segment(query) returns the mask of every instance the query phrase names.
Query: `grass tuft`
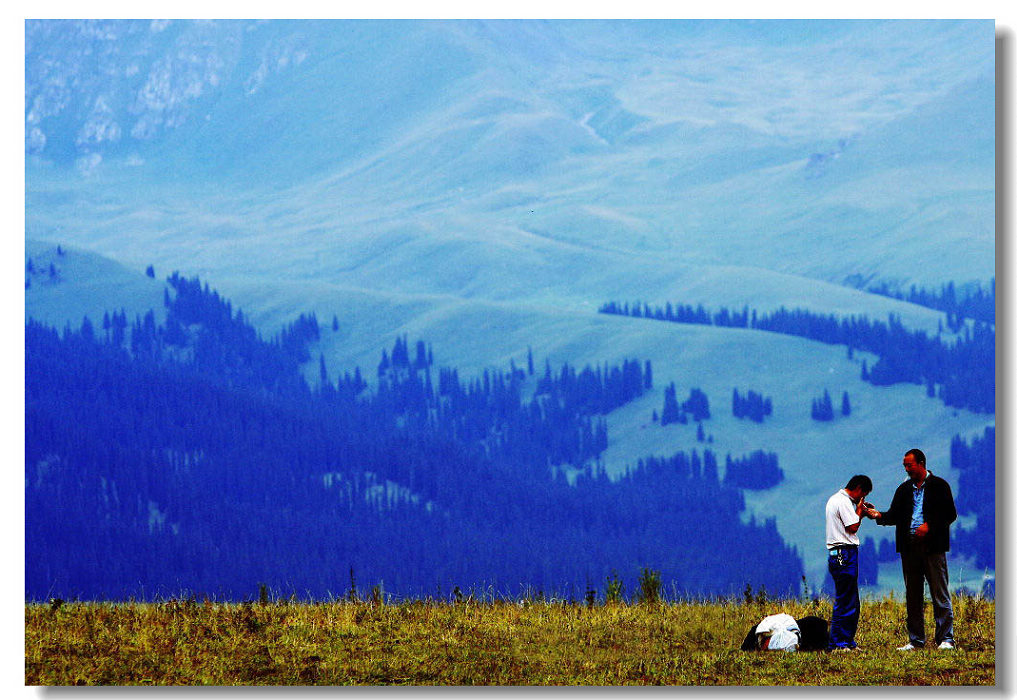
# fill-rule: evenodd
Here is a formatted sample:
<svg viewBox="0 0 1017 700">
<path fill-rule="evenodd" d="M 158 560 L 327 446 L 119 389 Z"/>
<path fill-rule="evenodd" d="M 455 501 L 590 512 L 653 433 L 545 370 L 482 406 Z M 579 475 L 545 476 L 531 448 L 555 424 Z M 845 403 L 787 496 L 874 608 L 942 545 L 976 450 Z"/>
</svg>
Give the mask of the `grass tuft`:
<svg viewBox="0 0 1017 700">
<path fill-rule="evenodd" d="M 158 603 L 33 603 L 25 606 L 25 683 L 29 685 L 747 685 L 994 685 L 995 681 L 995 602 L 955 595 L 954 604 L 958 648 L 954 652 L 920 651 L 908 655 L 895 651 L 903 641 L 904 603 L 889 598 L 864 602 L 858 638 L 862 651 L 854 654 L 741 652 L 738 648 L 749 627 L 773 612 L 830 617 L 829 600 L 774 600 L 764 595 L 746 595 L 740 601 L 626 604 L 607 596 L 608 604 L 527 599 L 524 604 L 458 596 L 455 602 L 386 601 L 380 589 L 370 599 L 307 603 L 271 599 L 263 589 L 256 605 L 174 600 Z M 656 592 L 651 571 L 647 572 L 645 598 Z"/>
</svg>

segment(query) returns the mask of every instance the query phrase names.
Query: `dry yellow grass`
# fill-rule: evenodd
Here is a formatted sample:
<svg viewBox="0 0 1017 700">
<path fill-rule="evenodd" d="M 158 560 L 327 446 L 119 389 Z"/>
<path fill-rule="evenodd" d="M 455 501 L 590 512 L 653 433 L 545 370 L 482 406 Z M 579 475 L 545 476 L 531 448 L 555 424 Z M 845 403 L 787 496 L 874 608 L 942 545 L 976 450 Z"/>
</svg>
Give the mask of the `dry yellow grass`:
<svg viewBox="0 0 1017 700">
<path fill-rule="evenodd" d="M 796 617 L 815 613 L 829 619 L 830 602 L 684 602 L 649 605 L 614 604 L 594 606 L 533 601 L 439 603 L 420 601 L 383 605 L 362 602 L 235 604 L 170 601 L 156 604 L 114 603 L 72 603 L 61 605 L 26 605 L 26 685 L 319 685 L 612 685 L 635 684 L 694 685 L 842 685 L 871 684 L 994 685 L 995 604 L 991 601 L 957 596 L 954 603 L 959 648 L 952 652 L 925 650 L 908 654 L 894 650 L 905 641 L 903 602 L 890 599 L 864 603 L 858 641 L 863 650 L 853 654 L 742 652 L 738 648 L 748 629 L 765 615 L 782 610 Z"/>
</svg>

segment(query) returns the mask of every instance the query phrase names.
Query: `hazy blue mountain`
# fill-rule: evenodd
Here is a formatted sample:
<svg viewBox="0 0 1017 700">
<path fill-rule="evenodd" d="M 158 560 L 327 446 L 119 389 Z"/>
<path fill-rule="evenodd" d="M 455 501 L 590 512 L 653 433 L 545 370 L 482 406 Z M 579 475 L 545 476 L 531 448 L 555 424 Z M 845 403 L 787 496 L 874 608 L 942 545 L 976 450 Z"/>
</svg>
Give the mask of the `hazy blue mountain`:
<svg viewBox="0 0 1017 700">
<path fill-rule="evenodd" d="M 538 22 L 31 22 L 27 24 L 26 145 L 31 175 L 39 163 L 77 163 L 91 178 L 75 186 L 70 201 L 102 197 L 130 209 L 149 188 L 182 188 L 170 196 L 186 209 L 226 205 L 252 228 L 266 222 L 281 239 L 319 227 L 313 238 L 355 230 L 423 229 L 423 223 L 464 231 L 471 239 L 490 227 L 509 227 L 569 241 L 673 257 L 695 254 L 705 261 L 757 265 L 834 281 L 870 274 L 901 281 L 986 280 L 992 274 L 993 50 L 992 22 L 784 23 Z M 49 232 L 63 216 L 48 206 L 35 217 L 36 187 L 29 187 L 29 231 Z M 957 246 L 948 268 L 933 258 L 909 270 L 916 253 L 942 245 Z M 314 206 L 333 205 L 309 221 L 287 220 L 285 213 Z M 217 240 L 236 237 L 208 222 L 192 225 Z M 827 252 L 833 245 L 848 254 L 831 263 Z M 177 213 L 161 227 L 182 225 Z"/>
<path fill-rule="evenodd" d="M 633 356 L 653 360 L 655 390 L 610 414 L 605 467 L 616 476 L 641 457 L 697 447 L 695 427 L 653 424 L 665 386 L 702 387 L 718 409 L 708 426 L 717 454 L 775 451 L 787 478 L 775 489 L 745 494 L 751 512 L 776 518 L 781 536 L 800 550 L 811 580 L 822 576 L 818 514 L 825 498 L 854 472 L 865 471 L 886 491 L 900 481 L 899 454 L 919 443 L 945 476 L 953 435 L 978 436 L 995 417 L 947 407 L 916 385 L 874 386 L 859 379 L 864 353 L 774 334 L 604 316 L 596 311 L 607 300 L 773 309 L 780 306 L 884 320 L 893 312 L 908 327 L 934 335 L 948 320 L 944 313 L 865 292 L 874 285 L 986 287 L 994 274 L 994 30 L 992 21 L 817 22 L 501 21 L 31 21 L 26 23 L 26 256 L 64 270 L 58 285 L 38 276 L 26 292 L 26 314 L 58 326 L 123 305 L 134 314 L 173 270 L 200 275 L 241 307 L 263 333 L 273 333 L 305 311 L 339 323 L 316 341 L 306 373 L 314 381 L 319 352 L 333 374 L 359 365 L 369 381 L 380 351 L 404 333 L 434 342 L 443 363 L 469 374 L 524 361 L 528 347 L 557 363 L 612 362 Z M 774 418 L 759 425 L 731 417 L 729 402 L 734 387 L 774 396 Z M 809 402 L 826 389 L 851 393 L 852 417 L 823 425 L 809 418 Z"/>
</svg>

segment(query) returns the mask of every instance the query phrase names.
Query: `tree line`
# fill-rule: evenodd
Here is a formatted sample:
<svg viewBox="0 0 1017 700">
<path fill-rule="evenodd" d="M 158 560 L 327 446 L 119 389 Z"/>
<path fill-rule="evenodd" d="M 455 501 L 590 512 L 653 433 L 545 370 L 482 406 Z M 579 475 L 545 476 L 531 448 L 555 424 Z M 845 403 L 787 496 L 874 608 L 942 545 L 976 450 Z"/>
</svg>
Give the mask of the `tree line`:
<svg viewBox="0 0 1017 700">
<path fill-rule="evenodd" d="M 939 289 L 930 290 L 911 285 L 905 293 L 898 288 L 886 283 L 871 287 L 866 291 L 941 311 L 947 313 L 947 326 L 956 333 L 963 324 L 964 318 L 991 324 L 995 324 L 995 276 L 989 282 L 988 289 L 983 289 L 979 283 L 972 288 L 959 293 L 953 281 L 941 285 Z"/>
<path fill-rule="evenodd" d="M 924 384 L 929 395 L 941 399 L 946 405 L 983 413 L 995 413 L 995 330 L 993 325 L 982 322 L 966 325 L 956 339 L 950 340 L 905 328 L 899 317 L 891 314 L 886 322 L 874 321 L 862 316 L 838 317 L 832 314 L 817 314 L 801 308 L 790 310 L 784 307 L 772 312 L 761 314 L 746 306 L 740 311 L 723 308 L 711 313 L 700 304 L 696 306 L 668 303 L 661 307 L 653 307 L 640 301 L 632 304 L 610 301 L 599 307 L 601 313 L 673 322 L 764 330 L 834 344 L 847 345 L 850 354 L 854 349 L 868 351 L 879 357 L 871 368 L 863 361 L 861 379 L 882 386 L 898 383 Z"/>
<path fill-rule="evenodd" d="M 687 595 L 730 594 L 749 580 L 774 592 L 797 592 L 802 560 L 781 539 L 772 521 L 741 523 L 742 492 L 718 480 L 715 458 L 683 453 L 641 460 L 618 479 L 608 479 L 598 459 L 609 441 L 603 414 L 652 387 L 652 367 L 637 360 L 578 369 L 565 364 L 538 377 L 528 356 L 525 369 L 491 370 L 465 379 L 452 367 L 435 367 L 432 347 L 400 337 L 386 356 L 376 390 L 369 390 L 358 367 L 331 378 L 319 356 L 319 381 L 312 388 L 301 371 L 320 332 L 314 315 L 303 316 L 271 338 L 263 338 L 231 303 L 197 280 L 172 276 L 164 323 L 148 314 L 129 323 L 120 310 L 99 333 L 87 318 L 78 328 L 54 329 L 29 318 L 25 327 L 26 375 L 26 593 L 29 598 L 148 598 L 189 592 L 238 600 L 259 584 L 321 598 L 346 590 L 351 569 L 361 584 L 408 596 L 490 587 L 504 596 L 535 589 L 567 592 L 603 581 L 609 572 L 651 567 Z M 696 518 L 688 518 L 688 503 L 697 503 Z"/>
</svg>

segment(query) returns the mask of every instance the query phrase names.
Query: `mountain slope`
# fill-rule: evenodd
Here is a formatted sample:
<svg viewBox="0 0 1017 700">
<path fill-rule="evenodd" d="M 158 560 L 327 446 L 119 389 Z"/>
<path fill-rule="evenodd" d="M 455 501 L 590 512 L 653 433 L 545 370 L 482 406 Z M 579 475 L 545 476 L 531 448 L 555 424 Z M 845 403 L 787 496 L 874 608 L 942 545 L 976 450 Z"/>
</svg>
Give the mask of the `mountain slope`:
<svg viewBox="0 0 1017 700">
<path fill-rule="evenodd" d="M 718 452 L 772 449 L 788 475 L 784 486 L 748 497 L 758 516 L 776 515 L 781 535 L 801 549 L 812 580 L 823 573 L 812 526 L 801 528 L 801 512 L 813 513 L 844 477 L 817 471 L 835 455 L 852 455 L 835 469 L 868 472 L 880 483 L 896 483 L 898 452 L 921 443 L 943 472 L 953 434 L 975 435 L 995 417 L 948 409 L 913 386 L 874 387 L 859 380 L 861 353 L 767 333 L 665 324 L 596 314 L 605 301 L 690 304 L 771 310 L 780 306 L 883 320 L 892 312 L 909 328 L 936 333 L 945 314 L 859 291 L 874 285 L 986 285 L 994 274 L 994 39 L 992 22 L 67 22 L 31 21 L 26 24 L 26 254 L 39 264 L 26 295 L 26 313 L 59 325 L 124 305 L 130 316 L 161 308 L 164 277 L 174 269 L 209 281 L 269 336 L 304 312 L 314 311 L 326 328 L 305 371 L 314 380 L 319 353 L 332 375 L 359 365 L 372 383 L 379 352 L 405 333 L 433 342 L 439 361 L 474 375 L 533 353 L 571 364 L 651 358 L 658 377 L 656 391 L 609 416 L 612 439 L 604 464 L 616 474 L 646 454 L 698 447 L 693 428 L 646 423 L 672 380 L 682 393 L 701 385 L 716 410 L 710 426 Z M 776 415 L 761 426 L 733 419 L 728 405 L 733 388 L 773 393 Z M 808 417 L 809 402 L 825 389 L 849 392 L 857 409 L 850 419 L 820 425 Z M 62 267 L 59 284 L 47 284 L 46 265 Z"/>
<path fill-rule="evenodd" d="M 27 123 L 29 136 L 28 225 L 32 236 L 55 239 L 54 231 L 74 231 L 74 243 L 99 245 L 111 225 L 137 243 L 171 235 L 187 247 L 202 239 L 236 247 L 244 237 L 206 213 L 223 209 L 247 228 L 264 230 L 263 249 L 285 253 L 293 238 L 404 234 L 425 237 L 442 227 L 483 242 L 488 231 L 520 228 L 574 243 L 672 257 L 676 252 L 716 264 L 756 265 L 840 283 L 856 274 L 903 282 L 986 281 L 992 273 L 993 73 L 991 23 L 844 23 L 830 46 L 816 41 L 788 47 L 774 42 L 764 26 L 725 24 L 703 28 L 637 23 L 624 25 L 642 43 L 619 46 L 610 23 L 328 22 L 113 24 L 107 39 L 94 25 L 29 23 Z M 66 161 L 70 152 L 90 176 L 70 182 L 44 164 Z M 107 56 L 96 77 L 77 61 L 95 53 Z M 827 74 L 803 77 L 800 66 L 825 61 Z M 738 47 L 725 42 L 725 31 L 752 37 Z M 172 198 L 171 209 L 151 211 L 161 192 Z M 97 200 L 106 203 L 82 218 L 75 214 Z M 949 258 L 926 253 L 949 248 Z M 130 65 L 117 73 L 122 53 Z"/>
<path fill-rule="evenodd" d="M 777 454 L 787 479 L 776 488 L 760 492 L 746 491 L 747 517 L 775 518 L 779 534 L 802 555 L 808 578 L 817 586 L 825 574 L 821 545 L 822 507 L 829 494 L 855 473 L 868 473 L 876 485 L 876 502 L 902 479 L 898 455 L 918 444 L 937 462 L 931 468 L 956 484 L 958 476 L 946 464 L 953 435 L 973 436 L 995 422 L 993 417 L 950 408 L 925 396 L 924 387 L 911 385 L 876 387 L 860 380 L 861 361 L 872 365 L 875 357 L 859 351 L 849 360 L 845 348 L 761 331 L 674 324 L 599 314 L 593 308 L 459 298 L 447 295 L 386 294 L 307 282 L 272 288 L 249 283 L 232 285 L 241 291 L 233 300 L 258 325 L 263 337 L 271 337 L 300 313 L 313 311 L 324 327 L 305 368 L 309 381 L 317 382 L 319 354 L 325 358 L 328 374 L 335 378 L 358 367 L 373 386 L 380 352 L 401 336 L 424 339 L 432 346 L 437 366 L 458 368 L 461 378 L 480 377 L 485 369 L 506 370 L 511 363 L 525 368 L 528 350 L 540 363 L 545 356 L 552 366 L 617 363 L 629 357 L 652 362 L 655 389 L 607 416 L 610 443 L 602 459 L 609 474 L 618 477 L 642 458 L 707 449 L 737 458 L 759 449 Z M 74 262 L 59 284 L 65 289 L 59 298 L 40 286 L 26 290 L 27 312 L 58 326 L 80 324 L 79 310 L 88 309 L 96 321 L 103 306 L 121 307 L 115 288 L 135 284 L 162 308 L 162 284 L 139 273 L 110 274 L 115 265 L 67 249 L 64 256 Z M 698 386 L 710 399 L 711 417 L 703 426 L 712 443 L 697 441 L 695 424 L 662 426 L 651 419 L 662 410 L 664 388 L 673 381 L 681 398 Z M 760 425 L 731 416 L 732 390 L 754 391 L 773 398 L 774 414 Z M 852 415 L 827 424 L 810 419 L 809 404 L 828 390 L 838 403 L 844 390 L 850 395 Z M 934 324 L 939 314 L 904 303 L 845 290 L 845 297 L 880 303 L 917 326 Z M 795 305 L 834 296 L 803 287 Z M 867 528 L 864 536 L 886 539 L 893 535 L 882 528 Z M 977 590 L 982 575 L 969 567 L 967 585 Z M 114 281 L 108 296 L 96 292 L 98 280 Z M 898 578 L 885 576 L 880 586 L 894 588 Z M 64 311 L 66 299 L 77 299 L 79 305 Z M 30 245 L 40 255 L 54 248 Z M 330 327 L 334 315 L 339 328 Z"/>
</svg>

